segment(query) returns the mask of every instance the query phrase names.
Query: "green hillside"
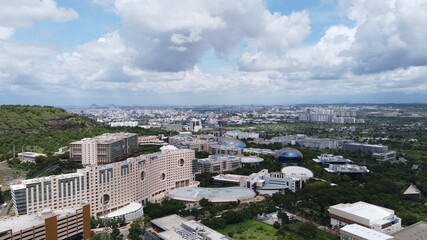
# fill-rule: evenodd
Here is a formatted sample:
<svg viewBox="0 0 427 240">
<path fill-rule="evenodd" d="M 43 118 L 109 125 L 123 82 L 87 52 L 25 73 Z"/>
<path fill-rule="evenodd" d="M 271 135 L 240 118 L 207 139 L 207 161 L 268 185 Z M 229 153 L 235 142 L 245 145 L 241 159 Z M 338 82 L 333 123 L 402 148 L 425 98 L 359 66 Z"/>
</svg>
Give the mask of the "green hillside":
<svg viewBox="0 0 427 240">
<path fill-rule="evenodd" d="M 12 157 L 13 149 L 15 145 L 16 152 L 27 151 L 31 151 L 43 153 L 52 153 L 58 150 L 59 147 L 66 146 L 71 142 L 77 140 L 87 137 L 91 137 L 111 131 L 102 124 L 88 118 L 69 113 L 62 109 L 49 106 L 33 106 L 11 105 L 0 105 L 0 160 L 6 159 Z"/>
<path fill-rule="evenodd" d="M 75 114 L 71 114 L 62 109 L 49 106 L 33 106 L 11 105 L 0 105 L 0 137 L 21 135 L 34 134 L 47 130 L 59 130 L 101 127 L 102 125 L 93 120 L 81 117 Z"/>
</svg>

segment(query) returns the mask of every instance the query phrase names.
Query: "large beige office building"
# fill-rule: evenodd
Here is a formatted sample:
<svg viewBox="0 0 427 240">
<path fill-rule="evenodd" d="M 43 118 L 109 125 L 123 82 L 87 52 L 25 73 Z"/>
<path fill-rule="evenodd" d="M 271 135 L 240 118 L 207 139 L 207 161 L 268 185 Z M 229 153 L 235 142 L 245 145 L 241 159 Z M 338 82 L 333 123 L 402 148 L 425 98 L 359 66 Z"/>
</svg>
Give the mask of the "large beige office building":
<svg viewBox="0 0 427 240">
<path fill-rule="evenodd" d="M 108 133 L 92 138 L 86 138 L 79 141 L 73 142 L 70 145 L 70 160 L 80 162 L 84 165 L 88 165 L 107 164 L 119 161 L 125 158 L 130 156 L 138 151 L 138 138 L 137 134 L 129 133 L 125 133 Z"/>
<path fill-rule="evenodd" d="M 132 203 L 159 202 L 164 198 L 167 191 L 178 188 L 194 186 L 193 162 L 197 166 L 194 150 L 178 149 L 169 145 L 161 148 L 161 152 L 130 158 L 124 161 L 105 165 L 89 165 L 75 173 L 25 180 L 21 184 L 11 186 L 15 215 L 34 214 L 46 208 L 56 209 L 76 207 L 83 201 L 89 202 L 91 206 L 91 215 L 101 215 L 105 206 L 108 212 L 116 212 L 121 209 L 131 209 L 129 213 L 123 212 L 122 216 L 142 211 L 127 206 Z"/>
</svg>

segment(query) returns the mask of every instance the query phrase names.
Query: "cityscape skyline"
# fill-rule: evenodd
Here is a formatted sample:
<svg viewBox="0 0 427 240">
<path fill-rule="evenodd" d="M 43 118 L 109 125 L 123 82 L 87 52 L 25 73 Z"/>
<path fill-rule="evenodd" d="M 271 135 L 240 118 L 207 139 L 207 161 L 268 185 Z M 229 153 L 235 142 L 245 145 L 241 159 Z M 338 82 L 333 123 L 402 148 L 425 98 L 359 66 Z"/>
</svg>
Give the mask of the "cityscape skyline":
<svg viewBox="0 0 427 240">
<path fill-rule="evenodd" d="M 417 23 L 427 22 L 427 6 L 422 1 L 410 0 L 367 1 L 321 0 L 305 2 L 270 0 L 232 1 L 182 1 L 178 4 L 174 1 L 125 0 L 59 1 L 50 0 L 38 1 L 1 1 L 0 18 L 0 104 L 31 104 L 65 106 L 80 106 L 93 104 L 140 105 L 280 104 L 341 103 L 427 103 L 426 90 L 427 57 L 422 54 L 427 48 L 427 30 Z"/>
</svg>

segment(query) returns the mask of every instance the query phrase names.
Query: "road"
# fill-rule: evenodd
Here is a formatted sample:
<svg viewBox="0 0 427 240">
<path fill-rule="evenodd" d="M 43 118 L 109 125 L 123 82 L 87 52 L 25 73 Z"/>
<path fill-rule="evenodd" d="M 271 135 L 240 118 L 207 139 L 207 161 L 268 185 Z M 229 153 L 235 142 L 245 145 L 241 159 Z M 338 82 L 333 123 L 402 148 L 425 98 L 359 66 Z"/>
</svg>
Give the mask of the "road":
<svg viewBox="0 0 427 240">
<path fill-rule="evenodd" d="M 11 200 L 7 201 L 5 202 L 7 202 L 7 206 L 3 208 L 1 208 L 0 213 L 0 217 L 5 216 L 7 215 L 7 211 L 11 203 Z"/>
</svg>

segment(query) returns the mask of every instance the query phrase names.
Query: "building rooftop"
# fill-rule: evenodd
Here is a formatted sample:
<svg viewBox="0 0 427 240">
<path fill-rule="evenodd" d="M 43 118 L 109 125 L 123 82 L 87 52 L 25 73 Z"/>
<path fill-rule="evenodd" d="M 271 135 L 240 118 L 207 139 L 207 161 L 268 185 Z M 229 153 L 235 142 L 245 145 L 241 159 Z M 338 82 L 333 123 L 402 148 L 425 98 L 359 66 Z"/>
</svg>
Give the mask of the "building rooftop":
<svg viewBox="0 0 427 240">
<path fill-rule="evenodd" d="M 427 222 L 421 221 L 420 221 L 401 230 L 392 234 L 394 236 L 395 240 L 423 240 L 427 239 Z"/>
<path fill-rule="evenodd" d="M 420 194 L 421 194 L 421 192 L 415 185 L 411 184 L 408 188 L 403 194 L 405 195 Z"/>
<path fill-rule="evenodd" d="M 152 224 L 162 229 L 163 231 L 157 233 L 162 239 L 173 240 L 186 240 L 190 239 L 195 240 L 202 240 L 206 239 L 213 240 L 227 240 L 232 239 L 225 236 L 220 233 L 213 230 L 196 221 L 192 220 L 189 221 L 175 214 L 155 219 L 151 221 Z"/>
<path fill-rule="evenodd" d="M 366 166 L 361 166 L 350 164 L 338 165 L 334 164 L 330 164 L 328 168 L 324 168 L 324 170 L 330 173 L 369 173 L 369 171 Z"/>
<path fill-rule="evenodd" d="M 91 138 L 85 138 L 80 140 L 80 141 L 73 142 L 70 144 L 81 144 L 84 142 L 94 142 L 104 144 L 109 144 L 118 141 L 122 139 L 127 138 L 138 135 L 133 133 L 127 133 L 121 132 L 119 133 L 107 133 Z"/>
<path fill-rule="evenodd" d="M 142 204 L 134 202 L 131 202 L 131 203 L 127 205 L 124 207 L 118 209 L 108 214 L 107 215 L 108 218 L 112 218 L 121 216 L 125 215 L 129 213 L 135 212 L 139 210 L 143 207 Z"/>
<path fill-rule="evenodd" d="M 394 210 L 389 209 L 385 208 L 375 205 L 360 201 L 355 203 L 350 203 L 340 204 L 334 205 L 329 208 L 329 212 L 336 215 L 342 213 L 350 214 L 361 219 L 366 225 L 370 225 L 374 224 L 394 215 Z"/>
<path fill-rule="evenodd" d="M 240 198 L 245 197 L 255 197 L 256 193 L 251 189 L 240 187 L 213 188 L 189 187 L 191 188 L 182 188 L 176 189 L 169 191 L 168 196 L 175 199 L 189 201 L 197 201 L 203 198 L 207 199 L 213 202 L 232 201 L 236 201 Z"/>
<path fill-rule="evenodd" d="M 241 158 L 241 162 L 246 164 L 253 163 L 259 163 L 264 161 L 264 159 L 259 157 L 251 156 L 249 157 L 243 157 Z"/>
<path fill-rule="evenodd" d="M 69 208 L 65 209 L 60 209 L 53 211 L 49 209 L 46 209 L 41 212 L 37 214 L 25 215 L 13 217 L 0 218 L 0 232 L 6 231 L 10 229 L 15 232 L 45 223 L 43 216 L 55 215 L 59 217 L 63 217 L 72 214 L 76 212 L 77 208 Z"/>
<path fill-rule="evenodd" d="M 282 168 L 281 172 L 287 177 L 308 178 L 312 178 L 314 175 L 312 171 L 306 168 L 297 166 L 289 166 L 287 167 Z"/>
<path fill-rule="evenodd" d="M 391 240 L 394 238 L 391 236 L 383 233 L 364 227 L 357 224 L 352 224 L 344 226 L 340 230 L 340 231 L 344 231 L 348 233 L 356 235 L 365 239 L 374 240 Z"/>
</svg>

